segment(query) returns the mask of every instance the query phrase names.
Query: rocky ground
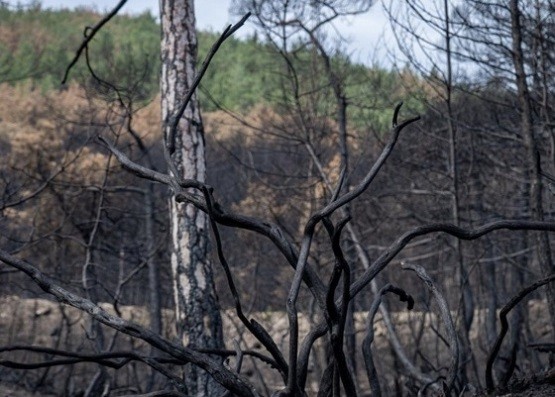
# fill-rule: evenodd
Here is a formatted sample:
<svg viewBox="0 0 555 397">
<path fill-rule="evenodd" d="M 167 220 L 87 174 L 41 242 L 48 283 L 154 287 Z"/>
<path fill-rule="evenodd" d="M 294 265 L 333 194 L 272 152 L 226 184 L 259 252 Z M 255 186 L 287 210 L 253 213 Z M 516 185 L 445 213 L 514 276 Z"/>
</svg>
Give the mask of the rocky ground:
<svg viewBox="0 0 555 397">
<path fill-rule="evenodd" d="M 62 306 L 55 302 L 39 299 L 22 299 L 10 296 L 0 298 L 0 346 L 19 344 L 51 347 L 56 345 L 60 348 L 75 351 L 85 351 L 90 348 L 91 342 L 86 327 L 88 317 L 74 309 Z M 57 379 L 34 393 L 33 389 L 43 372 L 36 370 L 25 373 L 0 367 L 0 397 L 31 397 L 42 396 L 49 397 L 61 394 L 48 394 L 48 390 L 67 390 L 66 373 L 61 371 L 58 379 L 50 372 L 49 377 Z M 494 395 L 505 396 L 555 396 L 555 368 L 553 370 L 531 376 L 524 376 L 522 371 L 516 374 L 522 377 L 512 381 L 506 390 L 499 391 Z M 287 318 L 284 312 L 253 313 L 255 319 L 264 325 L 282 349 L 287 349 Z M 244 372 L 255 385 L 263 380 L 270 391 L 280 386 L 281 378 L 274 371 L 264 365 L 256 365 L 245 359 Z M 225 334 L 229 340 L 239 340 L 242 347 L 257 350 L 260 346 L 248 334 L 241 334 L 238 322 L 232 312 L 224 312 Z M 409 330 L 422 321 L 422 313 L 415 312 L 408 313 L 404 312 L 393 315 L 399 337 L 408 347 L 412 333 Z M 377 318 L 375 324 L 375 345 L 382 364 L 390 365 L 391 353 L 386 339 L 387 335 L 381 320 Z M 530 302 L 527 315 L 537 320 L 535 328 L 536 338 L 549 337 L 550 332 L 545 323 L 544 302 Z M 91 372 L 95 367 L 90 364 L 80 364 L 70 375 L 75 379 L 72 390 L 83 390 L 83 386 L 91 377 Z M 142 324 L 148 323 L 148 316 L 145 308 L 125 306 L 120 308 L 123 317 Z M 124 337 L 118 337 L 118 350 L 132 349 L 140 350 L 145 348 L 144 344 Z M 0 360 L 33 361 L 37 357 L 22 354 L 1 353 Z M 322 369 L 319 365 L 318 358 L 322 354 L 317 347 L 314 355 L 315 359 L 310 369 L 313 378 L 318 380 Z M 356 331 L 362 340 L 366 325 L 366 317 L 362 313 L 356 316 Z M 471 332 L 471 342 L 478 345 L 481 313 L 477 313 L 477 328 Z M 433 332 L 425 333 L 421 343 L 424 347 L 438 338 Z M 300 317 L 301 333 L 307 332 L 309 323 L 305 317 Z M 169 310 L 164 316 L 167 330 L 171 329 L 172 314 Z M 424 317 L 425 324 L 435 321 L 433 314 L 429 313 Z M 120 371 L 114 377 L 130 377 L 129 372 Z M 107 330 L 105 335 L 107 339 L 115 336 Z M 368 389 L 367 385 L 361 385 L 361 389 Z M 171 332 L 167 331 L 167 337 L 172 337 Z M 483 360 L 485 356 L 479 356 L 478 360 Z M 110 309 L 109 305 L 104 305 L 106 309 Z"/>
</svg>

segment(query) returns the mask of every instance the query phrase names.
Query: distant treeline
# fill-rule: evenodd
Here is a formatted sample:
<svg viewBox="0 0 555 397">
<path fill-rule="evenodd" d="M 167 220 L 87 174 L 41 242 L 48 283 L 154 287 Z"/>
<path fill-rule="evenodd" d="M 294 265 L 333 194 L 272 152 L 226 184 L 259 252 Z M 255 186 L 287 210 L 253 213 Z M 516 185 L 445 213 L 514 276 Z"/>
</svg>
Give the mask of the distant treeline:
<svg viewBox="0 0 555 397">
<path fill-rule="evenodd" d="M 71 61 L 83 37 L 84 28 L 92 25 L 102 17 L 97 12 L 87 8 L 53 10 L 44 8 L 37 2 L 27 7 L 15 7 L 0 3 L 0 82 L 15 84 L 22 81 L 31 81 L 34 87 L 43 91 L 60 88 L 60 83 L 66 67 Z M 144 102 L 152 99 L 158 91 L 160 36 L 159 26 L 154 16 L 147 12 L 142 14 L 117 16 L 105 26 L 92 42 L 89 53 L 90 63 L 95 74 L 110 84 L 101 87 L 92 77 L 83 58 L 72 71 L 70 80 L 94 87 L 105 94 L 109 94 L 110 86 L 117 87 L 126 97 L 136 102 Z M 263 35 L 254 35 L 242 40 L 232 38 L 226 42 L 214 59 L 203 81 L 200 94 L 204 112 L 220 107 L 233 111 L 247 111 L 257 104 L 276 105 L 292 100 L 287 96 L 288 88 L 287 73 L 283 61 L 273 47 L 259 38 Z M 348 80 L 348 94 L 351 105 L 351 120 L 359 126 L 372 125 L 374 130 L 387 128 L 393 104 L 405 95 L 406 90 L 397 72 L 352 63 L 347 56 L 338 53 L 333 61 L 340 63 Z M 199 64 L 218 36 L 218 32 L 199 32 Z M 300 48 L 296 55 L 301 65 L 311 56 L 311 48 Z M 306 70 L 305 79 L 319 75 L 312 70 Z M 411 105 L 418 106 L 416 101 Z"/>
</svg>

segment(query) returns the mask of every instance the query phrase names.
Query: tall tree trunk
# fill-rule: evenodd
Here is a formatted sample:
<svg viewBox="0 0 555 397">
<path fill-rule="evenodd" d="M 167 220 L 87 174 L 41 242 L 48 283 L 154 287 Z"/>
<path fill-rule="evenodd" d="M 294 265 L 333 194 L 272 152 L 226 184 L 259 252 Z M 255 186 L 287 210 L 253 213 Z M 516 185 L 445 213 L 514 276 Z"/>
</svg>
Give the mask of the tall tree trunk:
<svg viewBox="0 0 555 397">
<path fill-rule="evenodd" d="M 150 329 L 157 334 L 162 335 L 162 318 L 161 295 L 160 281 L 158 264 L 154 254 L 155 248 L 154 223 L 154 206 L 153 202 L 154 188 L 150 182 L 145 189 L 142 197 L 145 214 L 145 227 L 144 232 L 146 240 L 147 266 L 148 270 L 149 318 Z M 151 368 L 150 375 L 147 388 L 149 392 L 153 390 L 156 380 L 159 375 L 155 368 Z M 151 356 L 157 355 L 157 348 L 151 347 Z"/>
<path fill-rule="evenodd" d="M 530 214 L 533 220 L 543 220 L 542 185 L 539 166 L 541 160 L 539 155 L 537 138 L 534 131 L 530 96 L 524 63 L 524 56 L 522 46 L 523 40 L 522 35 L 521 14 L 518 0 L 511 0 L 510 5 L 512 41 L 512 54 L 520 109 L 522 133 L 527 154 L 527 160 L 525 176 L 529 184 L 529 189 L 528 193 Z M 537 256 L 542 274 L 546 277 L 555 272 L 555 266 L 552 261 L 549 240 L 546 232 L 534 232 L 534 237 L 537 248 Z M 547 296 L 548 306 L 551 318 L 551 323 L 555 328 L 555 287 L 550 283 L 547 287 Z"/>
<path fill-rule="evenodd" d="M 445 24 L 443 30 L 445 45 L 446 68 L 445 91 L 445 98 L 446 116 L 449 146 L 449 174 L 452 182 L 451 191 L 451 213 L 453 223 L 457 226 L 461 227 L 460 202 L 459 169 L 457 160 L 458 152 L 458 133 L 454 118 L 454 113 L 452 107 L 453 81 L 453 73 L 451 43 L 451 28 L 449 2 L 444 0 L 443 4 L 444 10 L 444 20 Z M 459 330 L 460 340 L 462 346 L 459 367 L 459 375 L 463 384 L 467 384 L 467 379 L 466 366 L 469 362 L 473 364 L 476 377 L 478 376 L 470 343 L 470 339 L 469 335 L 473 320 L 474 314 L 474 300 L 472 291 L 469 281 L 469 276 L 463 254 L 461 242 L 458 238 L 454 238 L 454 244 L 456 261 L 458 265 L 458 270 L 457 274 L 462 298 L 461 302 L 462 306 L 462 323 Z"/>
<path fill-rule="evenodd" d="M 163 131 L 170 158 L 173 163 L 172 169 L 181 177 L 205 181 L 205 146 L 203 128 L 197 99 L 194 95 L 178 123 L 176 130 L 172 131 L 172 125 L 194 79 L 197 53 L 197 42 L 193 0 L 161 0 L 162 47 L 161 52 L 162 69 L 161 82 Z M 175 304 L 177 333 L 184 345 L 199 348 L 221 348 L 223 344 L 221 320 L 216 298 L 211 265 L 208 256 L 209 245 L 207 216 L 193 206 L 179 203 L 172 197 L 170 204 L 170 212 L 173 248 L 171 259 Z M 197 368 L 191 367 L 186 372 L 187 395 L 210 396 L 217 394 L 217 384 L 203 371 Z"/>
</svg>

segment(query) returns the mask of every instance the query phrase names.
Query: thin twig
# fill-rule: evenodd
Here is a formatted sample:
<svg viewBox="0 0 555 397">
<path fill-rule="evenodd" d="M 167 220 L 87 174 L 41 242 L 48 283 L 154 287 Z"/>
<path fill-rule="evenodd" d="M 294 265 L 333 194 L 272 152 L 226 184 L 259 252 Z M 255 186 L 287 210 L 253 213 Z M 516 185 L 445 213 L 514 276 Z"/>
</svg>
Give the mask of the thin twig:
<svg viewBox="0 0 555 397">
<path fill-rule="evenodd" d="M 233 342 L 236 354 L 236 360 L 235 371 L 238 375 L 239 374 L 241 370 L 243 359 L 243 353 L 237 340 L 234 340 Z M 221 397 L 231 397 L 232 395 L 230 391 L 225 391 L 222 395 Z"/>
<path fill-rule="evenodd" d="M 217 41 L 213 44 L 192 84 L 183 101 L 180 107 L 176 113 L 172 118 L 169 135 L 166 139 L 167 145 L 172 145 L 175 140 L 174 137 L 176 136 L 178 125 L 196 89 L 200 83 L 212 59 L 224 41 L 233 35 L 239 28 L 243 26 L 247 19 L 250 17 L 251 13 L 247 13 L 241 20 L 234 25 L 229 25 L 220 36 Z M 175 148 L 166 146 L 171 156 Z"/>
<path fill-rule="evenodd" d="M 436 301 L 439 307 L 440 315 L 444 324 L 448 337 L 449 343 L 449 347 L 451 351 L 451 360 L 447 380 L 447 389 L 450 390 L 452 388 L 458 373 L 458 367 L 460 359 L 460 353 L 459 344 L 453 320 L 447 304 L 447 301 L 434 282 L 422 266 L 412 264 L 404 263 L 400 266 L 405 270 L 411 270 L 415 272 L 420 279 L 424 282 Z"/>
<path fill-rule="evenodd" d="M 128 0 L 120 0 L 120 1 L 112 10 L 112 11 L 103 18 L 95 25 L 92 27 L 86 27 L 84 31 L 84 39 L 79 47 L 76 52 L 74 57 L 66 69 L 61 84 L 66 84 L 70 71 L 79 59 L 83 51 L 94 37 L 106 23 L 110 21 L 119 11 L 125 4 Z"/>
</svg>

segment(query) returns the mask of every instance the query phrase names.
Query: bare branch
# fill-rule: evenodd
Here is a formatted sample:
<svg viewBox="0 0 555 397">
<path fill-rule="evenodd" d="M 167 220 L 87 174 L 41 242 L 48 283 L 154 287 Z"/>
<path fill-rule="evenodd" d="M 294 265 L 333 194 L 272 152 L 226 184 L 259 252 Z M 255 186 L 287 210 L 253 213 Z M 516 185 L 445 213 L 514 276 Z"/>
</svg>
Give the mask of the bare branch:
<svg viewBox="0 0 555 397">
<path fill-rule="evenodd" d="M 234 25 L 229 25 L 220 36 L 218 40 L 213 44 L 204 61 L 200 69 L 182 103 L 177 113 L 172 118 L 169 135 L 166 139 L 166 142 L 170 144 L 176 140 L 174 138 L 177 132 L 178 125 L 196 89 L 200 83 L 212 59 L 224 41 L 233 35 L 239 28 L 243 26 L 247 19 L 250 17 L 251 13 L 246 13 L 239 22 Z M 172 154 L 175 148 L 168 147 L 169 154 Z"/>
<path fill-rule="evenodd" d="M 235 308 L 237 315 L 241 321 L 254 337 L 263 344 L 270 353 L 278 365 L 277 368 L 286 381 L 288 366 L 281 352 L 267 331 L 258 323 L 254 319 L 248 320 L 244 314 L 237 289 L 223 250 L 222 243 L 217 224 L 214 220 L 213 213 L 214 215 L 213 200 L 208 189 L 204 187 L 203 191 L 207 205 L 207 210 L 216 242 L 218 258 L 224 270 L 229 288 L 230 288 L 235 304 Z"/>
<path fill-rule="evenodd" d="M 440 315 L 444 324 L 448 337 L 449 346 L 451 351 L 451 362 L 447 379 L 447 389 L 451 390 L 457 375 L 460 357 L 459 344 L 453 320 L 445 298 L 441 292 L 440 292 L 435 283 L 429 276 L 423 267 L 418 265 L 410 264 L 401 264 L 403 269 L 414 271 L 417 275 L 425 284 L 434 297 L 438 304 L 440 311 Z"/>
<path fill-rule="evenodd" d="M 253 388 L 242 379 L 232 372 L 224 367 L 217 361 L 204 354 L 168 341 L 144 327 L 111 314 L 89 300 L 72 293 L 59 286 L 35 267 L 27 262 L 17 258 L 0 249 L 0 260 L 9 265 L 21 271 L 31 278 L 41 289 L 55 297 L 59 301 L 74 307 L 81 311 L 85 312 L 101 323 L 126 334 L 143 340 L 151 345 L 169 354 L 173 357 L 181 360 L 185 363 L 189 362 L 198 366 L 212 375 L 215 380 L 227 389 L 241 395 L 253 397 L 257 395 Z"/>
<path fill-rule="evenodd" d="M 98 138 L 106 147 L 109 151 L 113 153 L 121 164 L 123 168 L 140 177 L 149 180 L 161 183 L 173 188 L 179 191 L 179 187 L 184 188 L 192 188 L 201 189 L 206 185 L 196 180 L 188 179 L 182 179 L 179 183 L 175 177 L 165 174 L 159 172 L 140 165 L 132 161 L 122 152 L 117 149 L 114 145 L 109 142 L 102 136 L 98 136 Z"/>
<path fill-rule="evenodd" d="M 474 229 L 467 229 L 456 226 L 450 223 L 438 223 L 427 225 L 417 227 L 407 232 L 400 237 L 385 250 L 374 262 L 351 286 L 351 298 L 356 295 L 388 265 L 398 253 L 402 251 L 404 247 L 414 239 L 418 237 L 433 233 L 445 233 L 463 240 L 474 240 L 492 232 L 499 230 L 523 230 L 546 231 L 555 232 L 555 222 L 532 221 L 522 220 L 502 220 L 489 223 Z"/>
<path fill-rule="evenodd" d="M 170 391 L 163 390 L 161 391 L 157 391 L 144 394 L 140 394 L 124 395 L 120 397 L 187 397 L 187 395 L 177 391 Z"/>
<path fill-rule="evenodd" d="M 29 345 L 9 345 L 0 347 L 0 352 L 17 351 L 24 351 L 67 357 L 75 360 L 70 363 L 87 362 L 99 362 L 103 360 L 118 359 L 123 360 L 119 363 L 110 360 L 106 365 L 114 368 L 119 368 L 131 361 L 142 361 L 148 359 L 161 364 L 166 364 L 183 365 L 183 360 L 170 357 L 147 357 L 134 352 L 124 351 L 117 351 L 91 354 L 79 353 L 39 346 Z M 264 363 L 276 368 L 277 366 L 276 362 L 271 358 L 253 350 L 242 350 L 240 354 L 258 359 Z M 233 356 L 237 355 L 237 350 L 192 349 L 200 353 L 225 357 Z M 48 366 L 64 365 L 62 364 L 50 364 L 50 360 L 49 362 L 33 364 L 37 368 Z M 4 361 L 0 361 L 0 365 L 7 366 L 11 365 L 4 365 Z M 16 363 L 23 365 L 28 364 Z"/>
<path fill-rule="evenodd" d="M 495 342 L 488 356 L 486 368 L 486 384 L 487 390 L 491 392 L 495 389 L 493 378 L 493 365 L 501 347 L 504 338 L 508 330 L 509 324 L 508 326 L 507 316 L 512 309 L 529 294 L 545 284 L 555 281 L 555 273 L 545 278 L 539 280 L 518 292 L 500 311 L 499 317 L 501 324 L 501 329 Z M 505 383 L 510 378 L 511 374 L 509 373 L 505 375 Z"/>
<path fill-rule="evenodd" d="M 393 293 L 399 296 L 400 300 L 407 302 L 407 309 L 411 311 L 414 306 L 414 301 L 412 297 L 403 290 L 390 284 L 387 284 L 380 289 L 373 302 L 368 314 L 367 332 L 362 344 L 363 356 L 365 363 L 368 378 L 371 388 L 373 397 L 381 397 L 381 391 L 380 384 L 375 367 L 371 347 L 371 345 L 374 339 L 374 328 L 373 330 L 374 319 L 380 306 L 384 296 L 389 292 Z"/>
<path fill-rule="evenodd" d="M 370 170 L 360 183 L 353 189 L 329 204 L 311 216 L 306 225 L 300 249 L 295 273 L 287 299 L 287 310 L 290 328 L 289 351 L 289 361 L 290 361 L 287 392 L 292 393 L 296 388 L 296 366 L 298 343 L 298 321 L 296 304 L 305 267 L 306 267 L 313 236 L 317 224 L 324 218 L 329 216 L 335 211 L 358 197 L 368 188 L 391 153 L 399 137 L 401 131 L 408 125 L 417 121 L 421 117 L 414 117 L 397 126 L 394 118 L 394 123 L 389 140 L 382 152 Z"/>
<path fill-rule="evenodd" d="M 233 213 L 226 212 L 222 206 L 215 202 L 212 216 L 217 223 L 226 226 L 246 229 L 260 234 L 270 239 L 294 268 L 297 264 L 298 258 L 296 251 L 292 244 L 284 235 L 278 225 L 251 217 Z M 185 191 L 189 186 L 200 190 L 204 188 L 211 189 L 211 187 L 198 181 L 189 179 L 178 182 L 173 176 L 161 173 L 142 166 L 132 161 L 123 153 L 116 148 L 103 137 L 99 137 L 100 141 L 114 154 L 123 167 L 139 177 L 161 183 L 177 191 L 176 201 L 190 203 L 204 212 L 208 211 L 205 201 Z M 324 288 L 323 283 L 311 266 L 307 266 L 303 275 L 306 284 L 322 307 L 324 306 Z"/>
<path fill-rule="evenodd" d="M 355 386 L 347 364 L 343 347 L 344 331 L 349 301 L 350 273 L 350 268 L 345 258 L 340 245 L 341 233 L 346 224 L 350 221 L 350 218 L 345 218 L 339 222 L 338 228 L 331 228 L 331 222 L 328 221 L 328 229 L 332 243 L 332 248 L 336 260 L 336 264 L 333 269 L 326 299 L 327 318 L 334 358 L 339 374 L 347 395 L 352 396 L 357 395 Z M 338 313 L 334 301 L 335 291 L 338 285 L 342 273 L 343 275 L 343 289 L 342 293 L 343 297 L 341 307 Z"/>
<path fill-rule="evenodd" d="M 119 11 L 122 7 L 126 4 L 127 0 L 120 0 L 118 4 L 114 7 L 110 13 L 109 13 L 96 24 L 92 27 L 86 27 L 84 31 L 84 36 L 85 38 L 77 50 L 74 57 L 66 69 L 61 84 L 66 84 L 70 71 L 79 59 L 82 53 L 88 46 L 88 45 L 94 37 L 106 23 L 110 21 Z"/>
<path fill-rule="evenodd" d="M 243 359 L 243 353 L 237 340 L 233 340 L 234 345 L 236 354 L 236 361 L 235 372 L 239 374 L 241 370 Z M 227 397 L 231 396 L 231 392 L 227 391 L 223 393 L 221 397 Z"/>
</svg>

